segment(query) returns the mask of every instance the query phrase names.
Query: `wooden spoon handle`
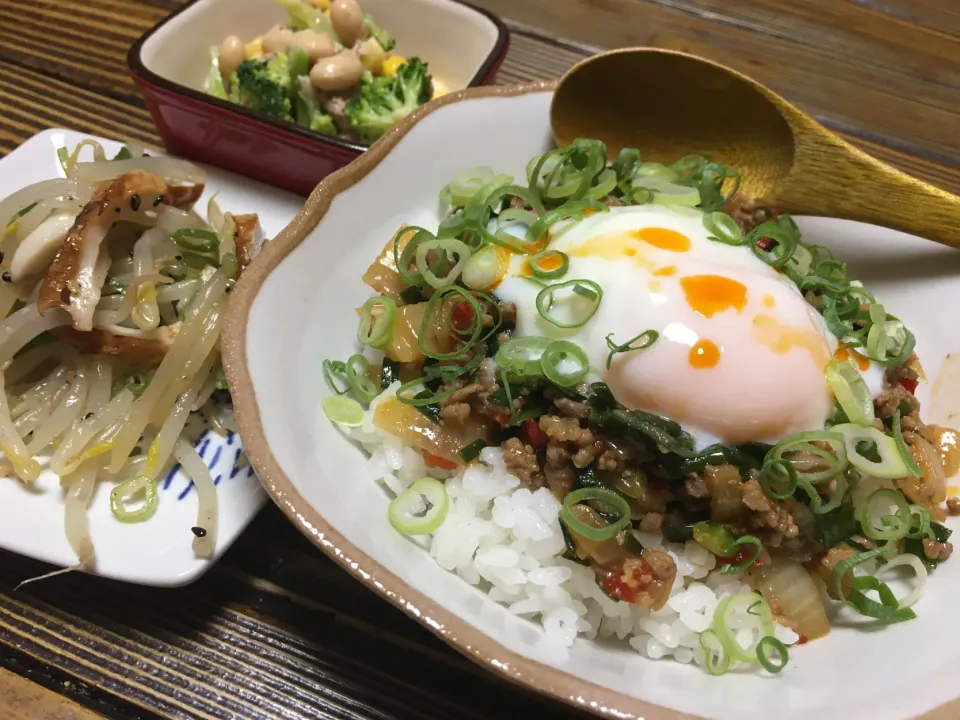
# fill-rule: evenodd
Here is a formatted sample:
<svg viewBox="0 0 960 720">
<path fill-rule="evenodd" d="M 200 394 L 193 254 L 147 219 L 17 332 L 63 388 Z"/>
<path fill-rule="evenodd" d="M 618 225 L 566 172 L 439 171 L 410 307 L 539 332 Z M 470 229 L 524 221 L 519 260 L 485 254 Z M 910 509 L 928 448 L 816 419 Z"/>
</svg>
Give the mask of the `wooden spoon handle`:
<svg viewBox="0 0 960 720">
<path fill-rule="evenodd" d="M 797 141 L 794 165 L 777 189 L 777 196 L 768 203 L 789 212 L 834 217 L 881 225 L 930 239 L 951 247 L 960 248 L 960 197 L 910 176 L 874 158 L 833 135 L 806 118 L 800 133 L 795 116 L 792 123 Z"/>
</svg>

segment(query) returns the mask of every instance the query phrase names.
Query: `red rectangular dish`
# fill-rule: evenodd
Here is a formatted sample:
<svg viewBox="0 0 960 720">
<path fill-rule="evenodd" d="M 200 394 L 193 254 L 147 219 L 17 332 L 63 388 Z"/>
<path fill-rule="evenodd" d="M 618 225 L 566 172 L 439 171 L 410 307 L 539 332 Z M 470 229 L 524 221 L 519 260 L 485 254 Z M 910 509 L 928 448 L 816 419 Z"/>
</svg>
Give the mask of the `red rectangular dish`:
<svg viewBox="0 0 960 720">
<path fill-rule="evenodd" d="M 347 164 L 366 150 L 365 145 L 327 136 L 208 95 L 203 89 L 209 66 L 209 49 L 231 34 L 249 40 L 286 21 L 286 10 L 270 0 L 194 0 L 153 27 L 131 47 L 127 62 L 168 151 L 247 176 L 306 196 L 322 178 Z M 378 24 L 396 37 L 398 54 L 424 59 L 438 84 L 449 92 L 490 82 L 507 51 L 510 36 L 505 25 L 492 14 L 457 0 L 362 0 L 363 11 L 372 14 Z"/>
</svg>

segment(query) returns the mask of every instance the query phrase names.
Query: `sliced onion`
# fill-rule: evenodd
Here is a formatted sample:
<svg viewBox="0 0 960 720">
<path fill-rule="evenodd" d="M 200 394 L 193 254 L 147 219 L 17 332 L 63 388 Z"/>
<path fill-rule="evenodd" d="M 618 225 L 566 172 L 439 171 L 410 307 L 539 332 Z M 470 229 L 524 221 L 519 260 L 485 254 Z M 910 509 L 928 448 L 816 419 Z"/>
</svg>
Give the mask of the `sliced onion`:
<svg viewBox="0 0 960 720">
<path fill-rule="evenodd" d="M 752 587 L 760 592 L 772 606 L 776 607 L 779 615 L 796 632 L 810 639 L 815 639 L 829 634 L 830 626 L 818 588 L 809 573 L 799 563 L 779 558 L 773 558 L 770 562 L 749 570 L 748 581 Z"/>
<path fill-rule="evenodd" d="M 824 370 L 825 377 L 837 401 L 851 423 L 867 426 L 872 426 L 875 416 L 873 403 L 868 387 L 859 372 L 850 362 L 839 360 L 828 364 Z"/>
</svg>

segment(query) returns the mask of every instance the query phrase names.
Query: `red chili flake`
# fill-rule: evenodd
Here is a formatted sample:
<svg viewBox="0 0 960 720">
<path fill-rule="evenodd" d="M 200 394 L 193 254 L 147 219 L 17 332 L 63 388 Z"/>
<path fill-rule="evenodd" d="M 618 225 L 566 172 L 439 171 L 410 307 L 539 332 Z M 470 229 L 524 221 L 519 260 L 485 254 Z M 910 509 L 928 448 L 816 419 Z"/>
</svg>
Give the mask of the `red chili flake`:
<svg viewBox="0 0 960 720">
<path fill-rule="evenodd" d="M 541 430 L 537 421 L 533 419 L 527 419 L 522 423 L 521 432 L 524 442 L 532 447 L 536 450 L 542 450 L 547 446 L 548 438 L 546 434 Z"/>
<path fill-rule="evenodd" d="M 455 462 L 447 459 L 424 450 L 422 453 L 425 463 L 429 466 L 436 467 L 445 470 L 456 470 L 459 465 Z"/>
<path fill-rule="evenodd" d="M 777 245 L 776 241 L 772 238 L 766 236 L 761 238 L 757 241 L 756 246 L 765 251 L 769 251 Z"/>
<path fill-rule="evenodd" d="M 915 392 L 918 386 L 918 380 L 914 379 L 905 378 L 901 378 L 899 381 L 900 385 L 911 394 L 915 394 Z"/>
<path fill-rule="evenodd" d="M 810 640 L 804 635 L 799 635 L 799 636 L 798 640 L 793 644 L 795 645 L 801 645 L 805 644 Z"/>
<path fill-rule="evenodd" d="M 474 310 L 468 302 L 460 301 L 453 306 L 451 313 L 451 323 L 454 329 L 464 333 L 469 330 L 474 320 Z"/>
</svg>

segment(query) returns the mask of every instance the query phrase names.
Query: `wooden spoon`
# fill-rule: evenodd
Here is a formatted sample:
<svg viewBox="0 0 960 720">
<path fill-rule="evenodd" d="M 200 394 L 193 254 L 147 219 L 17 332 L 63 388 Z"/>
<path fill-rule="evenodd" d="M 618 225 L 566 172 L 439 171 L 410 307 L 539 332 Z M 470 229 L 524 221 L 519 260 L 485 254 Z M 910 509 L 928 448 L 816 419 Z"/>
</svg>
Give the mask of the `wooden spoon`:
<svg viewBox="0 0 960 720">
<path fill-rule="evenodd" d="M 644 160 L 670 163 L 687 154 L 698 154 L 737 169 L 743 176 L 742 190 L 762 203 L 789 213 L 835 217 L 883 225 L 960 248 L 960 197 L 916 179 L 864 153 L 825 128 L 765 86 L 723 65 L 685 53 L 651 48 L 627 48 L 596 55 L 577 64 L 560 80 L 551 107 L 551 124 L 556 142 L 563 146 L 580 137 L 604 140 L 611 158 L 623 147 L 639 148 Z"/>
</svg>

